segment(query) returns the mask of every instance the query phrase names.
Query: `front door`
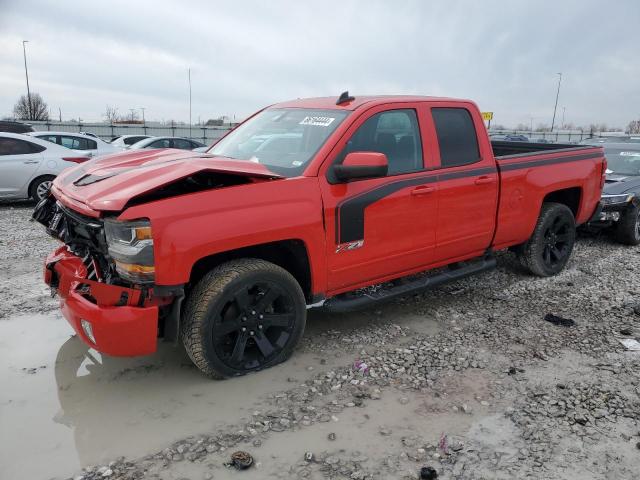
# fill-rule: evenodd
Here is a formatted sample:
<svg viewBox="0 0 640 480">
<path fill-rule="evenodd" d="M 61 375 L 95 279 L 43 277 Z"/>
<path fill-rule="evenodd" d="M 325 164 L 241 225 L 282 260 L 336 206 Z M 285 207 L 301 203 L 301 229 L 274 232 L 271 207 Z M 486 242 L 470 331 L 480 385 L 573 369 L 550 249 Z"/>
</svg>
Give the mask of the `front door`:
<svg viewBox="0 0 640 480">
<path fill-rule="evenodd" d="M 393 277 L 431 262 L 435 245 L 435 230 L 437 211 L 437 187 L 435 176 L 425 173 L 425 158 L 430 150 L 424 148 L 418 113 L 419 105 L 398 104 L 395 108 L 387 106 L 372 109 L 355 122 L 334 150 L 335 155 L 330 164 L 340 163 L 348 153 L 356 151 L 372 151 L 384 153 L 388 158 L 389 170 L 387 177 L 357 180 L 341 183 L 334 177 L 329 166 L 325 176 L 320 176 L 327 236 L 328 280 L 328 292 L 335 293 Z"/>
<path fill-rule="evenodd" d="M 42 160 L 42 154 L 36 151 L 43 148 L 28 141 L 5 137 L 0 139 L 0 196 L 13 197 L 22 192 L 28 195 L 26 191 L 29 182 L 37 170 Z"/>
</svg>

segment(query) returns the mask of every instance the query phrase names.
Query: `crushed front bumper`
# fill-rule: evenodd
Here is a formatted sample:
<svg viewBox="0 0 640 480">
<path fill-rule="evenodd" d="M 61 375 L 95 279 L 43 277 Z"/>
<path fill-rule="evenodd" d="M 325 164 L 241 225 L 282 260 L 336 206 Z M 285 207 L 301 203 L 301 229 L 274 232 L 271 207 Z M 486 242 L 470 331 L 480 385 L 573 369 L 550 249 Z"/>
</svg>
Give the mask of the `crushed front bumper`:
<svg viewBox="0 0 640 480">
<path fill-rule="evenodd" d="M 142 306 L 145 300 L 141 290 L 124 287 L 87 279 L 87 269 L 81 258 L 71 253 L 66 246 L 61 246 L 49 255 L 45 261 L 44 280 L 60 297 L 60 304 L 63 315 L 86 344 L 100 352 L 114 356 L 134 356 L 151 354 L 156 351 L 158 332 L 158 306 Z M 91 325 L 90 335 L 82 326 L 83 320 Z"/>
</svg>

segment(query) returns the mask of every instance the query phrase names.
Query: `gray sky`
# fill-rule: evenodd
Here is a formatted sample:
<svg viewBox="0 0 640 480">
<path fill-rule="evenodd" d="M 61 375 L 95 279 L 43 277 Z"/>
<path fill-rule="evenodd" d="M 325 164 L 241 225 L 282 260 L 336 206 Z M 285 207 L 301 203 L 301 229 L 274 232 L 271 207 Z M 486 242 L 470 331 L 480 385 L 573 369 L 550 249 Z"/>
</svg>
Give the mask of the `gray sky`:
<svg viewBox="0 0 640 480">
<path fill-rule="evenodd" d="M 146 119 L 188 121 L 187 67 L 192 69 L 193 120 L 212 118 L 224 114 L 240 118 L 267 104 L 298 97 L 336 95 L 347 89 L 353 94 L 421 94 L 471 98 L 483 109 L 495 111 L 494 122 L 513 126 L 518 123 L 551 123 L 558 72 L 564 72 L 558 112 L 566 105 L 566 121 L 586 125 L 595 121 L 623 127 L 640 115 L 640 61 L 637 37 L 640 3 L 636 0 L 618 0 L 609 9 L 603 1 L 429 1 L 244 1 L 224 2 L 200 1 L 56 1 L 0 0 L 0 117 L 11 114 L 15 100 L 26 91 L 21 41 L 26 38 L 31 91 L 42 94 L 55 117 L 60 106 L 64 119 L 100 120 L 107 104 L 118 108 L 123 115 L 131 108 L 146 107 Z"/>
</svg>

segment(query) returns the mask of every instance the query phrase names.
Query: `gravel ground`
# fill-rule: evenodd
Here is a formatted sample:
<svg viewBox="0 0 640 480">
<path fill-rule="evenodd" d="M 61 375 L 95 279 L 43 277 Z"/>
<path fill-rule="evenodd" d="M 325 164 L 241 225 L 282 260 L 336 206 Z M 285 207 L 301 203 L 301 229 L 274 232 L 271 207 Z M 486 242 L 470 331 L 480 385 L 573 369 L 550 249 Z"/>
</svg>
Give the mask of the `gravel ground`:
<svg viewBox="0 0 640 480">
<path fill-rule="evenodd" d="M 625 351 L 620 338 L 640 338 L 640 248 L 619 246 L 604 237 L 581 237 L 568 268 L 555 278 L 539 279 L 528 276 L 509 253 L 500 254 L 496 270 L 358 314 L 333 315 L 312 311 L 308 330 L 293 360 L 284 365 L 228 383 L 230 389 L 245 388 L 255 394 L 249 413 L 203 413 L 202 423 L 181 439 L 168 437 L 162 449 L 147 449 L 145 454 L 128 455 L 97 465 L 86 465 L 69 479 L 210 479 L 245 478 L 418 479 L 423 468 L 424 478 L 475 479 L 543 478 L 548 479 L 636 479 L 640 477 L 640 352 Z M 55 314 L 57 305 L 42 285 L 40 273 L 43 256 L 55 245 L 37 225 L 28 222 L 30 204 L 0 205 L 0 323 L 18 314 Z M 118 374 L 130 383 L 166 366 L 152 363 L 143 367 L 123 366 Z M 244 472 L 225 465 L 236 450 L 250 452 L 255 463 Z M 544 319 L 549 313 L 574 321 L 571 326 L 556 325 Z M 47 478 L 66 478 L 66 471 L 50 471 Z M 154 396 L 170 395 L 170 382 Z M 273 379 L 272 389 L 255 386 Z M 144 422 L 134 427 L 144 436 Z M 227 382 L 214 382 L 219 391 Z"/>
</svg>

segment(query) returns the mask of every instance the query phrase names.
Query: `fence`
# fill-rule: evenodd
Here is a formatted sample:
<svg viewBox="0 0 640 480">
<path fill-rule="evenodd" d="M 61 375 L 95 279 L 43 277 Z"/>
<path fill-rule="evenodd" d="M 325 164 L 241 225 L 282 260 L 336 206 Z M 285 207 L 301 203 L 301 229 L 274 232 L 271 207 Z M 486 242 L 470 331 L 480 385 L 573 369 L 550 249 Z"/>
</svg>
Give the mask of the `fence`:
<svg viewBox="0 0 640 480">
<path fill-rule="evenodd" d="M 216 126 L 212 127 L 197 125 L 186 125 L 128 124 L 90 123 L 76 122 L 30 121 L 35 131 L 86 132 L 91 133 L 105 140 L 109 140 L 114 137 L 120 135 L 140 135 L 180 137 L 189 138 L 207 144 L 209 144 L 223 136 L 230 128 L 229 126 Z"/>
<path fill-rule="evenodd" d="M 576 143 L 582 140 L 598 136 L 598 134 L 590 131 L 578 130 L 562 130 L 550 132 L 514 130 L 507 129 L 503 130 L 496 130 L 492 129 L 488 132 L 492 135 L 524 135 L 532 141 L 542 139 L 558 143 Z"/>
</svg>

